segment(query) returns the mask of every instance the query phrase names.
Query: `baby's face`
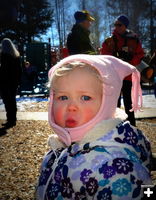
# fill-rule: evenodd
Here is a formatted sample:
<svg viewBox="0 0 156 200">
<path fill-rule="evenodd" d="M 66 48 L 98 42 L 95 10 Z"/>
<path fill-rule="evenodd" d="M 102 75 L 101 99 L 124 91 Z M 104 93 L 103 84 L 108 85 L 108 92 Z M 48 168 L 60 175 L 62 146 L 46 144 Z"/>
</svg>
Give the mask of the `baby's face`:
<svg viewBox="0 0 156 200">
<path fill-rule="evenodd" d="M 53 112 L 55 123 L 62 127 L 66 127 L 71 128 L 80 126 L 86 123 L 92 119 L 97 113 L 98 112 L 101 105 L 102 97 L 102 84 L 95 75 L 86 70 L 82 68 L 80 69 L 76 68 L 75 70 L 64 76 L 58 78 L 53 84 L 54 95 L 53 108 Z"/>
</svg>

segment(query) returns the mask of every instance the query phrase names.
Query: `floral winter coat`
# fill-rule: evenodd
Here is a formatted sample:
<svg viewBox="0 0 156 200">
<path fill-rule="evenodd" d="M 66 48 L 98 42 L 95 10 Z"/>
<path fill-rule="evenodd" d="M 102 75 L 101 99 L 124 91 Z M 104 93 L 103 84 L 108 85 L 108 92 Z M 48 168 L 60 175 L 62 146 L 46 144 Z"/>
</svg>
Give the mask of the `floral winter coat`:
<svg viewBox="0 0 156 200">
<path fill-rule="evenodd" d="M 37 189 L 37 200 L 54 200 L 52 199 L 60 200 L 66 199 L 79 200 L 88 200 L 92 199 L 103 200 L 101 199 L 110 200 L 129 200 L 133 199 L 137 200 L 141 200 L 143 194 L 141 185 L 145 184 L 146 185 L 151 184 L 150 172 L 149 171 L 150 164 L 149 162 L 151 153 L 150 144 L 141 131 L 130 125 L 129 122 L 121 122 L 116 124 L 116 128 L 103 128 L 111 122 L 108 119 L 104 124 L 100 124 L 91 131 L 83 142 L 79 143 L 74 143 L 69 147 L 57 149 L 54 153 L 52 149 L 44 158 L 41 169 L 41 173 Z"/>
</svg>

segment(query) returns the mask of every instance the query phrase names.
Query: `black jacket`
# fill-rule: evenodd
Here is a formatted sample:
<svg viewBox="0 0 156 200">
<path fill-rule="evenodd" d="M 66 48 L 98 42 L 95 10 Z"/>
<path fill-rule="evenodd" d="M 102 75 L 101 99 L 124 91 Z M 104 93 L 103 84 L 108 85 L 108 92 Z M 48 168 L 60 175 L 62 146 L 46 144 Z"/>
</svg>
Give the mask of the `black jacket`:
<svg viewBox="0 0 156 200">
<path fill-rule="evenodd" d="M 16 58 L 8 54 L 2 53 L 1 52 L 0 59 L 0 88 L 4 88 L 2 89 L 9 88 L 17 88 L 20 83 L 21 79 L 21 64 L 20 57 L 16 57 Z"/>
<path fill-rule="evenodd" d="M 90 31 L 85 29 L 78 24 L 75 24 L 72 29 L 68 36 L 67 41 L 67 47 L 70 55 L 77 54 L 96 54 L 95 50 L 94 49 L 91 44 L 90 37 L 89 39 Z"/>
</svg>

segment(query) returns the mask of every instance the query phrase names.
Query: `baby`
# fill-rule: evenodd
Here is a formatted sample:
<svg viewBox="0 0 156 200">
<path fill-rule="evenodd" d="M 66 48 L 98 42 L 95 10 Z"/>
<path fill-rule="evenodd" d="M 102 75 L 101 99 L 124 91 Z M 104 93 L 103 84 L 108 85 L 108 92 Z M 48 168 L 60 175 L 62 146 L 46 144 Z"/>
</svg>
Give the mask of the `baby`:
<svg viewBox="0 0 156 200">
<path fill-rule="evenodd" d="M 139 74 L 135 67 L 114 57 L 110 56 L 75 55 L 66 58 L 52 68 L 49 73 L 50 85 L 49 122 L 55 133 L 49 139 L 49 144 L 52 150 L 45 155 L 41 168 L 41 173 L 36 194 L 38 200 L 50 200 L 55 199 L 60 200 L 65 199 L 84 200 L 88 199 L 129 200 L 133 199 L 138 200 L 142 198 L 143 194 L 141 185 L 148 184 L 152 184 L 150 176 L 150 158 L 151 154 L 150 145 L 148 141 L 140 130 L 130 125 L 129 121 L 125 121 L 126 117 L 123 111 L 116 109 L 118 99 L 122 85 L 122 80 L 131 73 L 133 81 L 132 96 L 132 110 L 136 111 L 140 109 L 142 102 L 139 103 L 139 95 L 141 99 L 141 92 L 139 78 Z"/>
</svg>

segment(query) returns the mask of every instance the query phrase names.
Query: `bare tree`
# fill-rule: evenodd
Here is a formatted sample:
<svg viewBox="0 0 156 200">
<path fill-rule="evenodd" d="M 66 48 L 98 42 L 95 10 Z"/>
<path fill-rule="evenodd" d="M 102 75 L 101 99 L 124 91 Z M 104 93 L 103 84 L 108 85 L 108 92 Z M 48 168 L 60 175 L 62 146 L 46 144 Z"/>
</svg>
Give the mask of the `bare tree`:
<svg viewBox="0 0 156 200">
<path fill-rule="evenodd" d="M 65 25 L 66 27 L 65 18 L 65 8 L 64 6 L 65 0 L 55 0 L 55 6 L 54 4 L 55 10 L 55 20 L 57 28 L 59 41 L 60 47 L 64 46 L 65 45 L 66 35 L 66 30 Z"/>
</svg>

